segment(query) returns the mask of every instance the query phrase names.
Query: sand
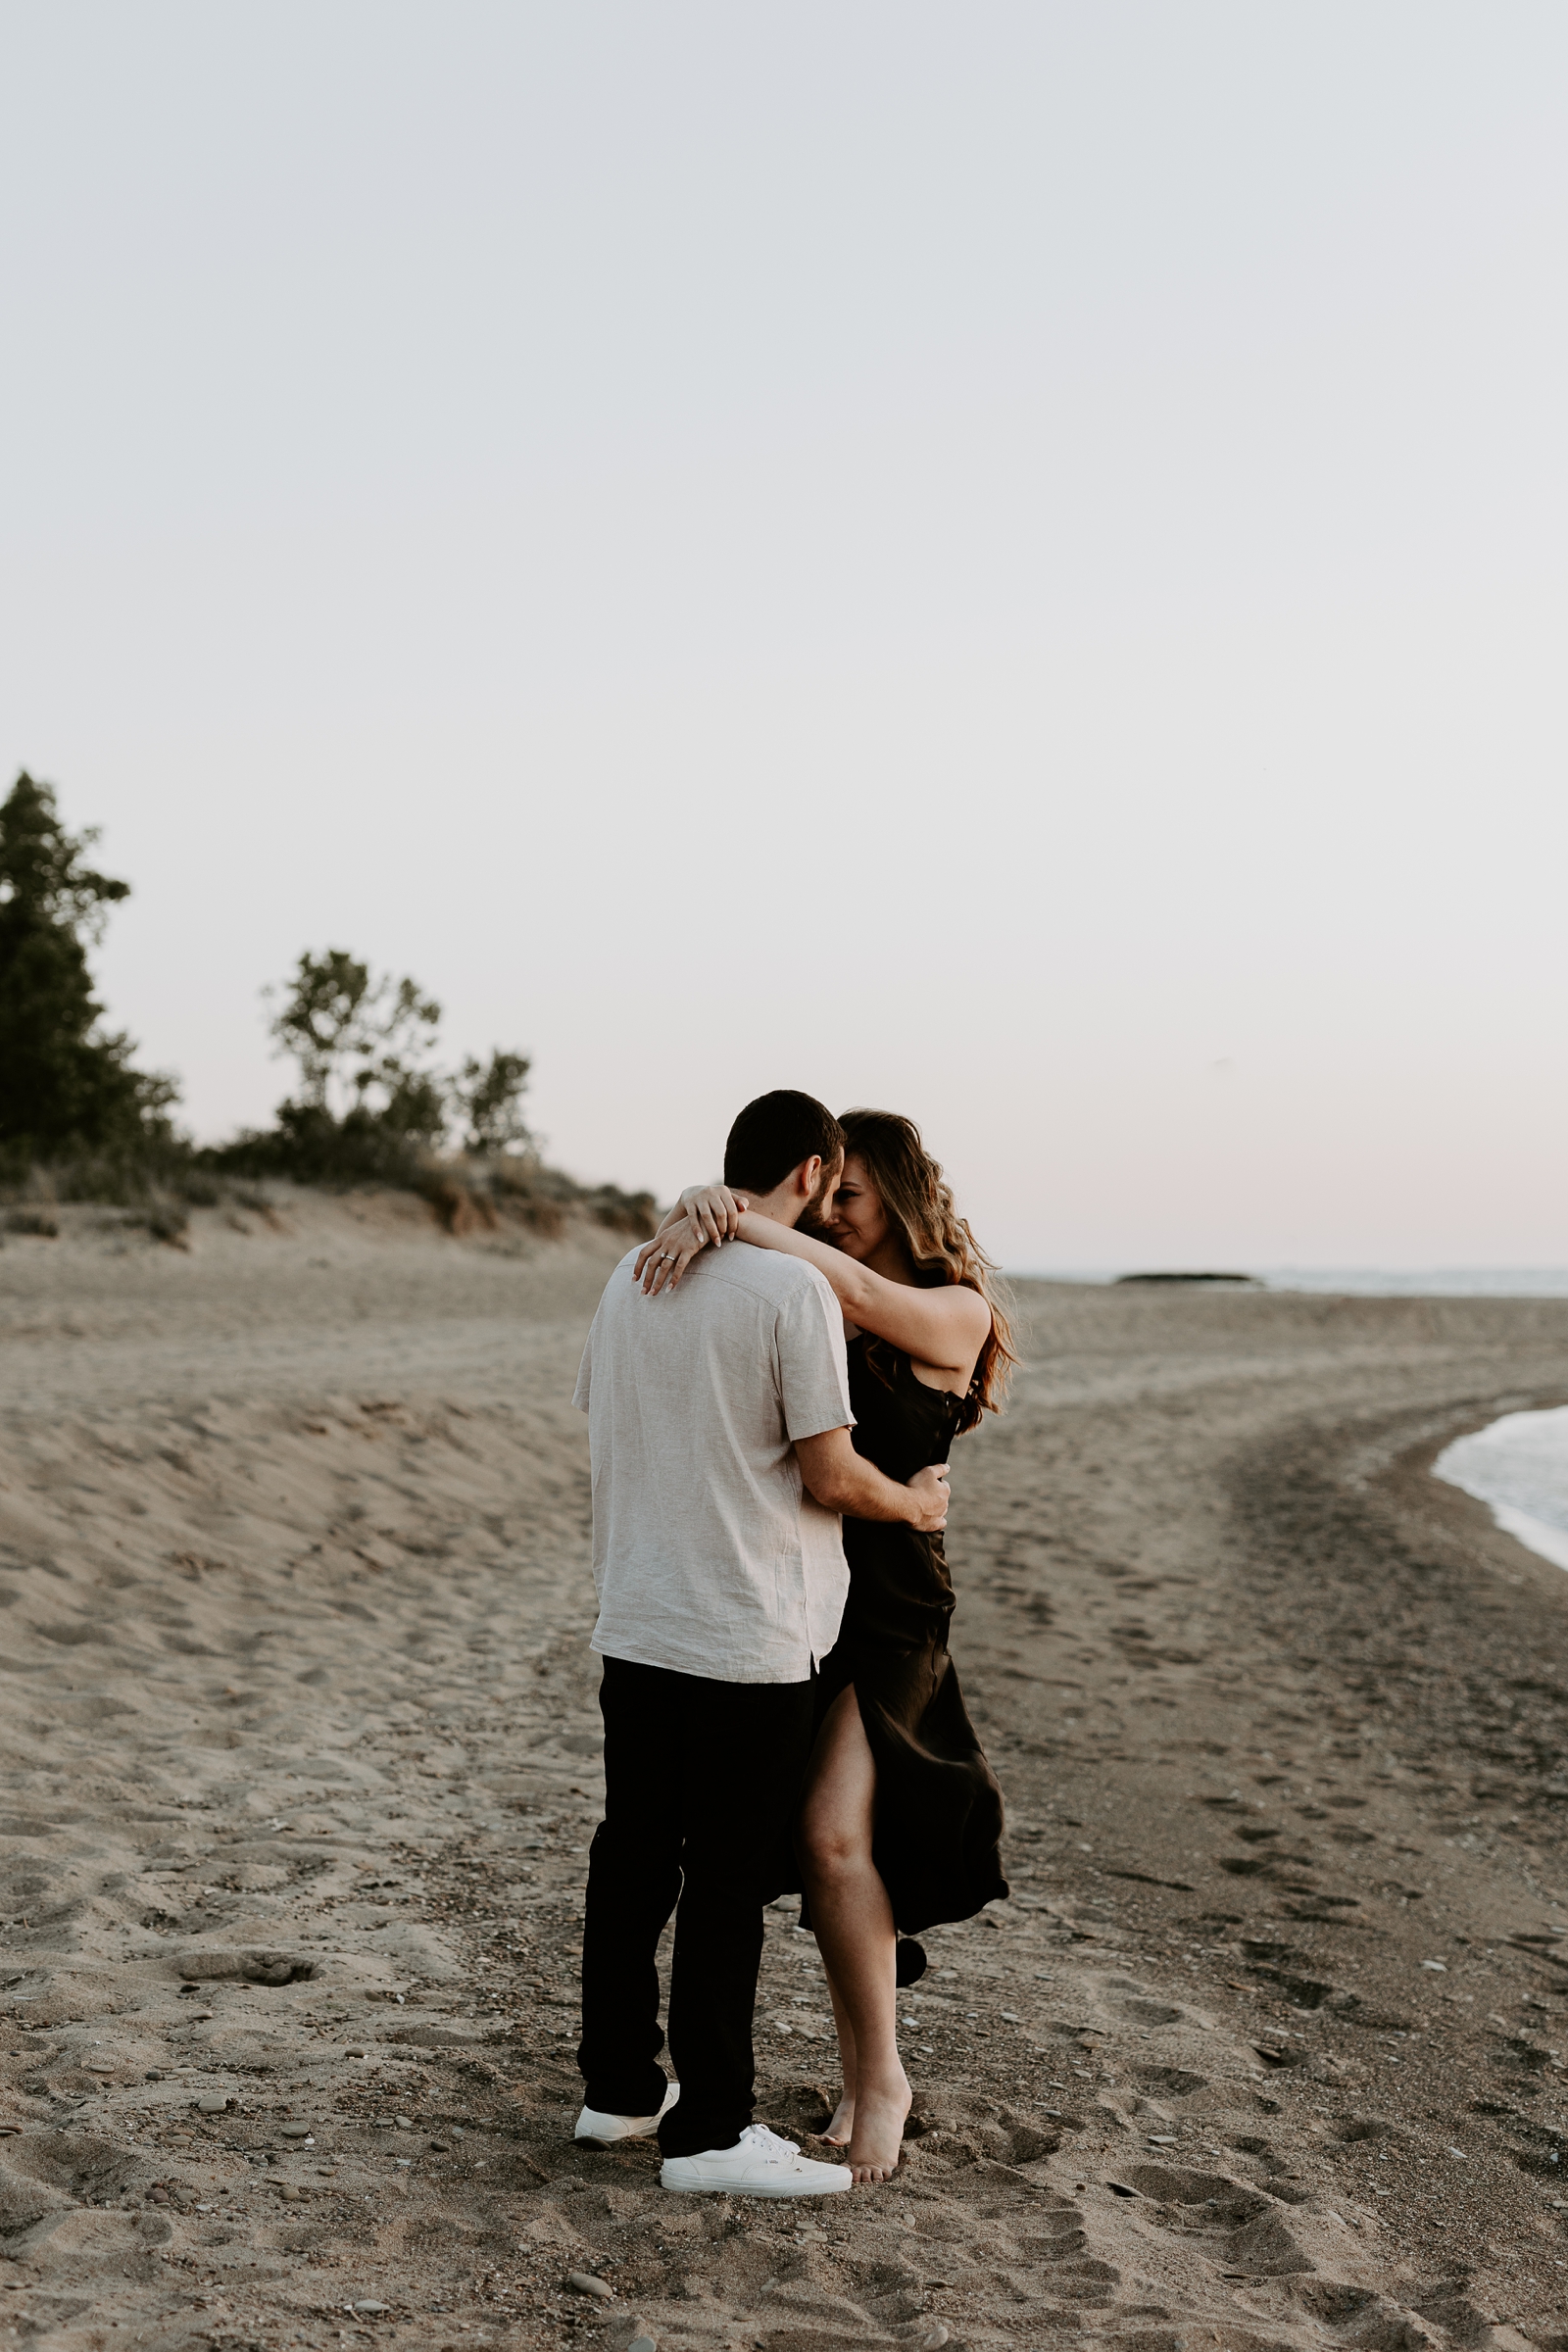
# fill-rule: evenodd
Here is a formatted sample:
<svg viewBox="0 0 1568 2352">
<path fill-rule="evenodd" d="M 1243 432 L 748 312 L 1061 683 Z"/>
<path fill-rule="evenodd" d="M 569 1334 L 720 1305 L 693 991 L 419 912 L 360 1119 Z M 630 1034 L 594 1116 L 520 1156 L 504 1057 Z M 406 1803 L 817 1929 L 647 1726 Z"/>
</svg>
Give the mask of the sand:
<svg viewBox="0 0 1568 2352">
<path fill-rule="evenodd" d="M 950 1549 L 960 1598 L 955 1651 L 1008 1796 L 1012 1900 L 928 1938 L 933 1972 L 902 2005 L 916 2118 L 897 2182 L 806 2207 L 665 2197 L 651 2142 L 594 2154 L 571 2144 L 581 1875 L 600 1797 L 584 1427 L 566 1403 L 583 1331 L 621 1238 L 579 1223 L 561 1244 L 446 1239 L 416 1201 L 278 1195 L 275 1212 L 201 1211 L 182 1252 L 87 1209 L 0 1250 L 0 2339 L 60 2348 L 597 2343 L 710 2349 L 1104 2343 L 1137 2352 L 1568 2344 L 1568 1586 L 1428 1470 L 1442 1445 L 1500 1410 L 1568 1398 L 1568 1302 L 1377 1300 L 1028 1286 L 1027 1359 L 1011 1415 L 956 1449 Z M 798 2136 L 821 2119 L 832 2046 L 816 1951 L 784 1905 L 770 1913 L 759 2012 L 760 2115 Z"/>
</svg>

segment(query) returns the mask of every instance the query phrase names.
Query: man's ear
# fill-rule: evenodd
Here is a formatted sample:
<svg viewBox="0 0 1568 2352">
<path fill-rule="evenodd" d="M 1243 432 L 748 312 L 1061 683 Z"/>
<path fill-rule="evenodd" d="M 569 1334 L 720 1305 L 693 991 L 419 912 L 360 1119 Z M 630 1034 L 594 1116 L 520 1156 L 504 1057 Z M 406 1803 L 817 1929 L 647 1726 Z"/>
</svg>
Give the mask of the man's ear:
<svg viewBox="0 0 1568 2352">
<path fill-rule="evenodd" d="M 796 1186 L 802 1197 L 808 1200 L 813 1197 L 821 1174 L 823 1163 L 820 1155 L 812 1154 L 801 1163 L 795 1173 Z"/>
</svg>

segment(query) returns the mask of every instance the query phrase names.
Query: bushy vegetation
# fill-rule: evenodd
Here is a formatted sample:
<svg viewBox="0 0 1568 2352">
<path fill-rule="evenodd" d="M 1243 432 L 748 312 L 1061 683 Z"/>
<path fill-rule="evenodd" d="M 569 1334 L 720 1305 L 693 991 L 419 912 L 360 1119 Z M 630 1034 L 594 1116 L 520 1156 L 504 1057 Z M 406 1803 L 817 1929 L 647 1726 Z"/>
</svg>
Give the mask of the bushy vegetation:
<svg viewBox="0 0 1568 2352">
<path fill-rule="evenodd" d="M 435 1058 L 442 1007 L 415 979 L 381 974 L 342 948 L 303 953 L 286 982 L 267 994 L 271 1038 L 298 1064 L 297 1086 L 277 1106 L 272 1126 L 198 1151 L 170 1118 L 179 1091 L 172 1077 L 135 1070 L 131 1040 L 104 1029 L 85 951 L 101 937 L 108 908 L 129 895 L 125 882 L 99 873 L 85 861 L 96 833 L 66 833 L 53 790 L 23 773 L 0 811 L 0 1188 L 36 1199 L 106 1201 L 139 1207 L 158 1239 L 178 1240 L 192 1205 L 212 1205 L 268 1176 L 337 1188 L 380 1184 L 420 1192 L 455 1233 L 518 1223 L 546 1236 L 563 1232 L 572 1207 L 627 1234 L 651 1235 L 656 1223 L 653 1195 L 586 1187 L 543 1164 L 521 1110 L 531 1063 L 519 1051 L 498 1048 L 447 1070 Z"/>
<path fill-rule="evenodd" d="M 443 1071 L 433 1059 L 442 1007 L 414 978 L 372 974 L 370 966 L 340 948 L 305 953 L 281 990 L 266 992 L 274 1008 L 269 1025 L 274 1042 L 299 1064 L 299 1086 L 278 1105 L 272 1129 L 243 1136 L 217 1156 L 224 1165 L 315 1183 L 416 1182 L 457 1134 L 466 1152 L 481 1159 L 532 1147 L 520 1106 L 531 1064 L 519 1052 L 496 1049 L 484 1063 L 469 1055 L 456 1071 Z"/>
<path fill-rule="evenodd" d="M 615 1186 L 585 1187 L 563 1172 L 530 1159 L 503 1157 L 430 1163 L 415 1185 L 431 1202 L 449 1231 L 464 1233 L 517 1224 L 545 1238 L 558 1238 L 565 1232 L 570 1211 L 575 1210 L 609 1229 L 639 1239 L 651 1238 L 659 1224 L 655 1196 L 647 1191 L 629 1193 Z"/>
</svg>

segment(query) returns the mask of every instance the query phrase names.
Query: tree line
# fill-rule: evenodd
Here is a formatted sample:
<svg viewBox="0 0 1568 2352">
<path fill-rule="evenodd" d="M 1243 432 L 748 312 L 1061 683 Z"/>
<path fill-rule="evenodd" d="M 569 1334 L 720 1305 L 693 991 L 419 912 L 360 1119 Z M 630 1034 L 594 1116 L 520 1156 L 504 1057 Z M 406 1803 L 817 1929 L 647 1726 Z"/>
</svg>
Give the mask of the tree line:
<svg viewBox="0 0 1568 2352">
<path fill-rule="evenodd" d="M 521 1051 L 501 1048 L 446 1068 L 437 1055 L 441 1005 L 413 978 L 380 973 L 343 948 L 302 953 L 287 979 L 266 993 L 270 1035 L 297 1064 L 297 1086 L 276 1107 L 271 1127 L 244 1132 L 226 1145 L 198 1151 L 174 1123 L 179 1087 L 173 1075 L 137 1068 L 133 1040 L 112 1027 L 94 987 L 88 951 L 101 941 L 111 909 L 129 896 L 129 885 L 91 862 L 99 829 L 67 830 L 54 788 L 23 772 L 0 808 L 0 1177 L 14 1185 L 35 1170 L 60 1171 L 78 1198 L 177 1184 L 183 1171 L 283 1176 L 310 1183 L 388 1182 L 424 1188 L 454 1150 L 481 1168 L 506 1164 L 514 1197 L 530 1190 L 520 1171 L 531 1168 L 541 1200 L 582 1199 L 633 1231 L 646 1222 L 652 1196 L 585 1189 L 542 1166 L 521 1107 L 532 1065 Z"/>
</svg>

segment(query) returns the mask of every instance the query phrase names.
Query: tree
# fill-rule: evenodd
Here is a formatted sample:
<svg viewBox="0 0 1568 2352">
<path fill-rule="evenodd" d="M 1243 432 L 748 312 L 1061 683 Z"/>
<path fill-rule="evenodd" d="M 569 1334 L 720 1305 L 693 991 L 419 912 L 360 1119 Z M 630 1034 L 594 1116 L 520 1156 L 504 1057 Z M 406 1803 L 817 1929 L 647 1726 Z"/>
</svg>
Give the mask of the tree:
<svg viewBox="0 0 1568 2352">
<path fill-rule="evenodd" d="M 519 1107 L 532 1063 L 522 1054 L 495 1049 L 486 1064 L 468 1055 L 452 1089 L 455 1102 L 466 1120 L 466 1149 L 475 1155 L 499 1154 L 511 1148 L 529 1146 L 532 1139 Z"/>
<path fill-rule="evenodd" d="M 272 1038 L 300 1064 L 301 1094 L 279 1104 L 275 1139 L 247 1138 L 244 1148 L 251 1160 L 270 1150 L 278 1165 L 306 1181 L 410 1180 L 423 1157 L 441 1149 L 455 1113 L 467 1124 L 466 1148 L 476 1153 L 498 1152 L 528 1138 L 518 1107 L 530 1065 L 522 1054 L 495 1050 L 486 1064 L 469 1055 L 456 1076 L 438 1068 L 432 1058 L 442 1008 L 413 978 L 373 974 L 369 964 L 337 948 L 304 953 L 282 990 L 270 1025 Z"/>
<path fill-rule="evenodd" d="M 0 1145 L 10 1157 L 47 1157 L 79 1151 L 126 1153 L 171 1136 L 167 1112 L 179 1091 L 171 1078 L 132 1069 L 133 1043 L 126 1034 L 102 1031 L 103 1008 L 94 996 L 85 945 L 101 939 L 109 907 L 129 896 L 129 884 L 99 872 L 85 861 L 98 830 L 70 835 L 61 821 L 55 791 L 23 771 L 0 809 Z"/>
<path fill-rule="evenodd" d="M 432 1048 L 442 1009 L 411 977 L 372 979 L 369 966 L 342 950 L 330 949 L 319 956 L 302 953 L 280 1009 L 270 1022 L 271 1035 L 300 1063 L 305 1102 L 313 1108 L 341 1118 L 357 1108 L 390 1120 L 401 1132 L 441 1132 L 445 1124 L 445 1088 L 418 1064 Z"/>
</svg>

